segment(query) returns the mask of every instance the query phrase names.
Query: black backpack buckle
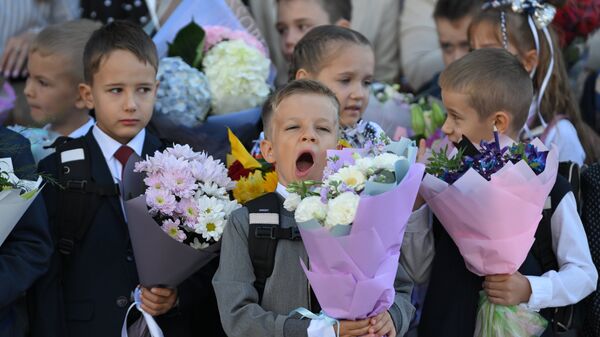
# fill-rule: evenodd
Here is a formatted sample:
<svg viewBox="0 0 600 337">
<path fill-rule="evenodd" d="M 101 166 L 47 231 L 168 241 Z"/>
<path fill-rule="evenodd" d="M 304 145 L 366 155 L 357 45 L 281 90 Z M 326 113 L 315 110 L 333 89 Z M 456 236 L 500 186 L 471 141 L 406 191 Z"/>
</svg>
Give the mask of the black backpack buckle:
<svg viewBox="0 0 600 337">
<path fill-rule="evenodd" d="M 280 228 L 279 226 L 269 225 L 262 226 L 256 226 L 254 235 L 258 239 L 265 239 L 276 240 L 281 239 L 294 241 L 300 239 L 301 237 L 299 229 L 297 227 L 289 228 Z"/>
<path fill-rule="evenodd" d="M 66 183 L 66 189 L 78 191 L 85 192 L 87 185 L 87 180 L 68 180 Z"/>
<path fill-rule="evenodd" d="M 59 252 L 64 255 L 70 255 L 72 252 L 75 245 L 75 244 L 74 240 L 65 238 L 61 238 L 58 242 L 58 243 L 57 247 Z"/>
</svg>

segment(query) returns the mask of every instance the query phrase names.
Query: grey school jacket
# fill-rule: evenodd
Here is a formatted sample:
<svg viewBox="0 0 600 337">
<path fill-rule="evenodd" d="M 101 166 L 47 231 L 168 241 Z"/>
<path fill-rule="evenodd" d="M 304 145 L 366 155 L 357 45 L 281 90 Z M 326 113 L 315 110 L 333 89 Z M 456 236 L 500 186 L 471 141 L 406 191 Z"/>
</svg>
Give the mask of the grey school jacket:
<svg viewBox="0 0 600 337">
<path fill-rule="evenodd" d="M 229 337 L 306 337 L 309 320 L 288 317 L 289 312 L 300 307 L 310 308 L 310 295 L 308 281 L 300 265 L 299 257 L 308 265 L 306 250 L 301 241 L 280 240 L 277 245 L 273 274 L 266 282 L 262 302 L 258 303 L 258 293 L 253 285 L 255 278 L 251 261 L 248 252 L 248 209 L 242 208 L 233 212 L 223 234 L 220 263 L 219 267 L 213 279 L 213 285 L 216 293 L 219 311 L 224 330 Z M 389 310 L 399 336 L 403 336 L 407 329 L 415 311 L 410 301 L 412 282 L 403 267 L 399 264 L 395 283 L 396 293 L 395 302 Z M 297 226 L 292 214 L 281 207 L 281 226 L 285 228 Z"/>
</svg>

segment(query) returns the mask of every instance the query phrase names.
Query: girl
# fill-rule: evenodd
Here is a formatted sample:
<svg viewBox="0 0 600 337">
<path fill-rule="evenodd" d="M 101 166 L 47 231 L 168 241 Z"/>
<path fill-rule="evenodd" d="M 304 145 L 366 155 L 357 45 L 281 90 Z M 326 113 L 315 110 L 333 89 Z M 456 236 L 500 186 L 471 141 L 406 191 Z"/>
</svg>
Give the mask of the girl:
<svg viewBox="0 0 600 337">
<path fill-rule="evenodd" d="M 473 20 L 469 29 L 469 40 L 473 49 L 489 47 L 504 48 L 519 58 L 526 70 L 531 74 L 536 94 L 530 112 L 530 117 L 524 128 L 529 137 L 539 136 L 546 145 L 553 143 L 559 148 L 559 162 L 572 161 L 580 165 L 596 162 L 600 157 L 600 149 L 594 145 L 600 143 L 600 137 L 583 122 L 576 103 L 569 87 L 567 74 L 552 27 L 543 28 L 544 24 L 529 14 L 527 6 L 533 6 L 529 1 L 522 2 L 522 8 L 514 12 L 510 1 L 495 1 L 489 3 Z M 555 0 L 541 3 L 546 7 L 552 4 L 560 6 L 566 1 Z"/>
<path fill-rule="evenodd" d="M 357 148 L 364 147 L 368 141 L 372 141 L 380 137 L 387 137 L 380 126 L 375 123 L 362 120 L 362 116 L 368 104 L 370 89 L 375 65 L 374 54 L 371 44 L 363 35 L 353 30 L 333 25 L 318 26 L 308 32 L 297 44 L 292 55 L 290 67 L 290 80 L 306 78 L 319 81 L 331 89 L 336 95 L 340 103 L 340 137 L 352 146 Z"/>
</svg>

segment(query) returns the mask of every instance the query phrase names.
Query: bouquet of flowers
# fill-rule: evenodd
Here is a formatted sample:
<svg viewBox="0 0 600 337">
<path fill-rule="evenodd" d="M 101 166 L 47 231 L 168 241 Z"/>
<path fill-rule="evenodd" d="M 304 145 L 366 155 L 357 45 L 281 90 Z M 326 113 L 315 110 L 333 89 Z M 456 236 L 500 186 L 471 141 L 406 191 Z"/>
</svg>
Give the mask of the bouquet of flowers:
<svg viewBox="0 0 600 337">
<path fill-rule="evenodd" d="M 0 228 L 0 246 L 4 242 L 17 223 L 42 189 L 40 186 L 42 182 L 42 178 L 38 177 L 37 181 L 21 180 L 14 174 L 14 170 L 11 158 L 0 158 L 0 213 L 3 219 Z"/>
<path fill-rule="evenodd" d="M 154 155 L 134 164 L 136 174 L 124 177 L 124 182 L 135 187 L 139 185 L 135 178 L 142 179 L 145 186 L 145 193 L 125 202 L 128 226 L 135 257 L 140 283 L 146 287 L 158 286 L 167 287 L 175 287 L 219 254 L 221 236 L 230 213 L 241 206 L 235 201 L 230 201 L 228 193 L 234 186 L 223 164 L 204 153 L 193 152 L 188 145 L 175 145 L 161 152 L 157 151 Z M 156 326 L 154 319 L 139 308 L 139 290 L 136 290 L 136 305 L 142 314 L 149 327 Z M 124 186 L 124 195 L 129 195 L 130 187 Z M 126 323 L 123 331 L 126 337 Z M 144 179 L 140 173 L 145 173 Z"/>
<path fill-rule="evenodd" d="M 390 85 L 378 82 L 371 84 L 371 98 L 362 118 L 365 120 L 374 122 L 381 126 L 387 135 L 393 135 L 397 134 L 407 136 L 406 131 L 411 125 L 410 102 L 413 99 L 411 94 L 399 93 L 400 85 Z M 402 138 L 398 136 L 396 140 Z M 404 132 L 398 131 L 399 130 L 404 130 Z"/>
<path fill-rule="evenodd" d="M 168 56 L 173 57 L 178 56 L 189 65 L 205 73 L 211 97 L 212 114 L 223 114 L 253 108 L 261 105 L 269 94 L 270 90 L 268 83 L 270 64 L 265 48 L 255 37 L 243 31 L 232 30 L 226 27 L 218 26 L 208 26 L 204 29 L 192 21 L 177 34 L 173 42 L 169 47 Z"/>
<path fill-rule="evenodd" d="M 160 82 L 156 97 L 155 111 L 159 114 L 167 115 L 171 120 L 181 125 L 193 125 L 197 124 L 205 119 L 211 107 L 211 97 L 206 76 L 196 68 L 192 68 L 179 57 L 167 57 L 160 60 L 157 77 Z"/>
<path fill-rule="evenodd" d="M 227 155 L 227 160 L 228 176 L 237 183 L 233 191 L 233 196 L 239 203 L 243 204 L 267 193 L 274 192 L 277 186 L 278 178 L 277 174 L 274 170 L 274 166 L 268 163 L 263 159 L 253 157 L 247 150 L 231 130 L 228 130 L 228 135 L 231 148 L 231 153 Z"/>
<path fill-rule="evenodd" d="M 415 200 L 419 184 L 424 171 L 424 166 L 415 162 L 417 150 L 413 142 L 403 138 L 400 142 L 368 144 L 367 148 L 334 150 L 328 152 L 328 166 L 325 171 L 323 182 L 309 181 L 295 183 L 288 186 L 290 193 L 284 204 L 287 210 L 295 210 L 295 217 L 311 264 L 310 269 L 301 264 L 325 314 L 336 319 L 356 320 L 376 315 L 390 308 L 395 298 L 394 283 L 397 271 L 403 234 Z M 332 330 L 327 325 L 321 333 Z"/>
<path fill-rule="evenodd" d="M 467 143 L 473 147 L 465 138 L 458 146 L 458 152 L 449 158 L 446 150 L 434 154 L 428 166 L 426 175 L 421 185 L 421 194 L 457 246 L 469 270 L 477 275 L 514 274 L 523 263 L 532 245 L 545 201 L 555 182 L 558 166 L 557 152 L 555 148 L 548 151 L 538 139 L 528 144 L 519 143 L 501 148 L 496 132 L 496 141 L 492 143 L 481 142 L 481 149 L 467 152 L 461 144 Z M 505 307 L 491 304 L 482 291 L 475 336 L 538 336 L 545 330 L 547 322 L 537 313 L 529 311 L 521 306 Z"/>
<path fill-rule="evenodd" d="M 421 138 L 425 138 L 427 143 L 427 147 L 431 148 L 434 142 L 442 138 L 443 136 L 441 129 L 446 117 L 445 113 L 439 102 L 432 97 L 425 98 L 423 97 L 416 102 L 412 104 L 410 108 L 411 112 L 411 120 L 412 132 L 411 137 Z"/>
</svg>

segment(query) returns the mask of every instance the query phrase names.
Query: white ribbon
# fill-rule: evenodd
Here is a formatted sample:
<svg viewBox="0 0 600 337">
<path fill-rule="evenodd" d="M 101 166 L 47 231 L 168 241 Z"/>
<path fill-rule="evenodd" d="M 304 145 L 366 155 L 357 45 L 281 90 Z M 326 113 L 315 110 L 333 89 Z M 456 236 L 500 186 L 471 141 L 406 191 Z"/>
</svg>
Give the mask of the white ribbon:
<svg viewBox="0 0 600 337">
<path fill-rule="evenodd" d="M 307 335 L 310 337 L 328 337 L 332 336 L 339 337 L 339 332 L 340 324 L 338 320 L 331 317 L 327 315 L 322 311 L 317 315 L 306 309 L 301 307 L 290 312 L 289 317 L 296 313 L 302 316 L 302 318 L 307 318 L 311 320 L 311 323 L 307 331 Z M 330 328 L 336 325 L 335 334 L 333 329 Z"/>
<path fill-rule="evenodd" d="M 141 309 L 141 288 L 137 287 L 134 292 L 134 301 L 128 309 L 124 320 L 121 333 L 121 337 L 128 337 L 127 320 L 129 313 L 135 305 L 137 310 L 141 312 L 143 317 L 145 321 L 149 332 L 152 337 L 164 337 L 162 330 L 160 328 L 152 316 Z M 134 337 L 140 337 L 138 336 L 131 336 Z"/>
</svg>

